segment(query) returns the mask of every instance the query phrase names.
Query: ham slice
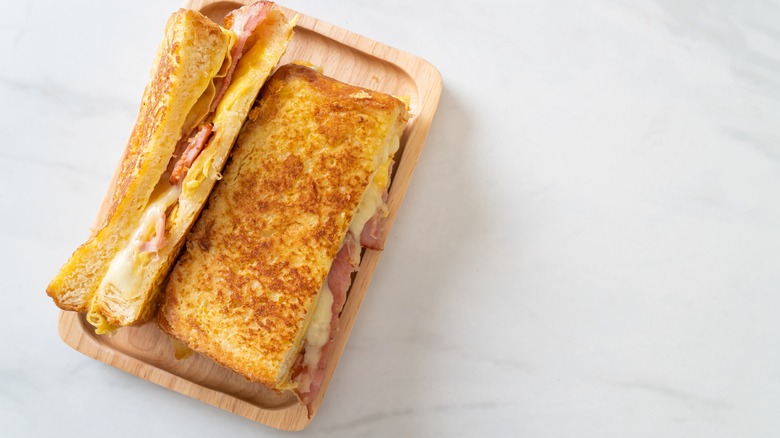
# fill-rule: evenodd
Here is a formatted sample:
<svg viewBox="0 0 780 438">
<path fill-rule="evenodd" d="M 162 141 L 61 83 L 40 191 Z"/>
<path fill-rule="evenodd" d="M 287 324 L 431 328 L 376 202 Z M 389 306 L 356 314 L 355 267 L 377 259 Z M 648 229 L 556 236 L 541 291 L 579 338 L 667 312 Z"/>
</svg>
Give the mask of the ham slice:
<svg viewBox="0 0 780 438">
<path fill-rule="evenodd" d="M 225 22 L 236 35 L 237 39 L 231 51 L 231 63 L 224 78 L 216 82 L 217 93 L 210 107 L 210 112 L 215 111 L 219 103 L 224 96 L 230 83 L 237 64 L 243 53 L 247 41 L 254 31 L 258 24 L 262 22 L 273 7 L 273 2 L 260 1 L 240 8 L 235 10 L 228 15 Z"/>
<path fill-rule="evenodd" d="M 306 405 L 310 415 L 312 415 L 312 403 L 316 397 L 322 384 L 332 348 L 333 339 L 338 327 L 339 317 L 345 303 L 348 290 L 351 284 L 351 274 L 357 270 L 360 259 L 359 255 L 360 249 L 357 241 L 349 233 L 344 243 L 334 259 L 327 277 L 328 286 L 333 296 L 333 303 L 331 307 L 332 316 L 331 318 L 329 340 L 322 348 L 316 370 L 300 369 L 299 373 L 309 373 L 310 383 L 306 392 L 297 392 L 301 400 Z"/>
<path fill-rule="evenodd" d="M 272 2 L 261 1 L 237 9 L 230 13 L 226 19 L 226 23 L 236 35 L 237 39 L 231 50 L 231 63 L 224 77 L 215 79 L 215 85 L 217 93 L 210 106 L 209 113 L 213 113 L 224 96 L 232 80 L 233 75 L 238 62 L 242 56 L 247 42 L 256 28 L 266 17 L 273 6 Z M 207 124 L 196 128 L 196 134 L 188 136 L 184 134 L 177 147 L 177 154 L 181 153 L 180 158 L 172 168 L 170 180 L 171 184 L 178 184 L 186 175 L 189 168 L 205 146 L 207 140 L 213 129 L 213 125 Z M 184 144 L 188 145 L 185 150 L 181 152 Z"/>
<path fill-rule="evenodd" d="M 334 309 L 339 301 L 339 297 L 345 297 L 351 283 L 351 273 L 357 270 L 359 263 L 359 253 L 360 249 L 356 241 L 349 233 L 344 243 L 334 259 L 327 278 L 329 288 L 334 297 Z M 357 257 L 353 256 L 357 253 Z"/>
<path fill-rule="evenodd" d="M 361 247 L 379 250 L 383 249 L 383 229 L 385 218 L 384 213 L 388 196 L 388 187 L 384 188 L 382 195 L 382 203 L 372 217 L 365 225 L 359 237 L 355 237 L 350 232 L 335 257 L 327 277 L 328 287 L 333 297 L 332 312 L 330 327 L 329 340 L 321 349 L 316 369 L 310 370 L 303 364 L 304 350 L 298 357 L 293 368 L 293 379 L 297 382 L 309 382 L 300 386 L 296 393 L 301 400 L 306 406 L 310 417 L 313 413 L 313 402 L 316 398 L 324 379 L 325 371 L 331 355 L 333 340 L 338 328 L 339 316 L 345 303 L 348 291 L 352 281 L 351 274 L 359 269 Z M 393 169 L 391 164 L 388 169 Z"/>
<path fill-rule="evenodd" d="M 382 236 L 384 221 L 383 211 L 379 209 L 372 218 L 368 221 L 364 227 L 360 237 L 360 242 L 363 247 L 375 250 L 382 250 L 384 243 Z"/>
<path fill-rule="evenodd" d="M 191 166 L 202 150 L 205 148 L 207 141 L 213 130 L 213 124 L 206 124 L 200 126 L 196 134 L 191 137 L 187 141 L 187 145 L 179 158 L 173 167 L 169 181 L 173 185 L 179 184 L 185 177 L 188 171 Z"/>
<path fill-rule="evenodd" d="M 327 278 L 329 288 L 333 296 L 332 312 L 333 312 L 330 329 L 332 339 L 338 325 L 338 318 L 346 300 L 348 290 L 352 282 L 351 273 L 358 271 L 360 260 L 360 247 L 355 239 L 349 234 L 345 242 L 340 250 L 337 254 L 332 265 Z M 323 355 L 326 364 L 328 358 Z M 325 364 L 321 364 L 323 368 Z"/>
<path fill-rule="evenodd" d="M 155 220 L 155 235 L 148 241 L 141 244 L 139 248 L 141 252 L 157 252 L 166 244 L 165 234 L 166 216 L 166 212 L 162 210 L 159 210 L 156 215 Z"/>
<path fill-rule="evenodd" d="M 256 28 L 266 17 L 273 6 L 272 2 L 260 1 L 235 10 L 228 15 L 225 22 L 236 35 L 237 39 L 231 50 L 231 63 L 224 77 L 214 80 L 217 93 L 209 108 L 209 113 L 213 113 L 229 87 L 236 67 L 239 60 L 242 56 L 247 42 Z M 169 183 L 174 186 L 180 185 L 194 162 L 205 147 L 214 129 L 213 124 L 208 123 L 196 127 L 189 132 L 184 133 L 178 143 L 175 151 L 168 164 L 167 172 L 170 172 Z M 142 252 L 157 252 L 165 246 L 166 211 L 155 212 L 154 222 L 155 234 L 149 241 L 139 243 L 138 249 Z"/>
</svg>

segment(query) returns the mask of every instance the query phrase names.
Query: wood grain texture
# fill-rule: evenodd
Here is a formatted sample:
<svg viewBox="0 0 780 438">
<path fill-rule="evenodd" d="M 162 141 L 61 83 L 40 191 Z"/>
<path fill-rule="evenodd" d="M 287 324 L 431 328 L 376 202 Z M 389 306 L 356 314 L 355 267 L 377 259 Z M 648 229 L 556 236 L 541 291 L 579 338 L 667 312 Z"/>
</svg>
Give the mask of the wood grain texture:
<svg viewBox="0 0 780 438">
<path fill-rule="evenodd" d="M 248 382 L 235 373 L 198 354 L 183 360 L 175 360 L 170 340 L 152 323 L 143 326 L 120 329 L 115 336 L 98 336 L 80 313 L 61 312 L 58 331 L 68 345 L 89 356 L 147 380 L 255 421 L 284 430 L 301 430 L 310 423 L 306 408 L 298 404 L 292 392 L 276 393 L 261 385 Z M 295 60 L 303 60 L 322 67 L 325 74 L 343 82 L 409 98 L 412 116 L 402 138 L 388 200 L 389 214 L 384 232 L 390 232 L 432 122 L 442 89 L 441 76 L 432 65 L 422 59 L 305 15 L 283 8 L 288 17 L 299 15 L 295 34 L 280 65 Z M 316 414 L 344 348 L 382 251 L 366 250 L 344 306 L 333 346 L 333 352 L 320 393 L 313 405 Z M 206 0 L 192 0 L 184 7 L 200 11 L 220 23 L 225 14 L 244 3 Z M 108 203 L 103 202 L 95 224 L 102 223 Z M 116 179 L 116 174 L 105 198 L 110 201 Z"/>
</svg>

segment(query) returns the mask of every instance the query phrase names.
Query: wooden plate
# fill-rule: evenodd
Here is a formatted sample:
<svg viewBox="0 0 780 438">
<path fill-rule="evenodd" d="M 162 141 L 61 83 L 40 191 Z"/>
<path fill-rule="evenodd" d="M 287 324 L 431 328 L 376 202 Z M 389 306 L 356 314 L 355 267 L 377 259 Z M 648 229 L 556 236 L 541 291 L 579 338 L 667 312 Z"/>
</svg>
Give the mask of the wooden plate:
<svg viewBox="0 0 780 438">
<path fill-rule="evenodd" d="M 59 333 L 66 343 L 82 353 L 137 376 L 247 418 L 282 430 L 301 430 L 312 420 L 291 392 L 275 393 L 258 384 L 250 383 L 235 373 L 198 354 L 184 360 L 175 360 L 170 340 L 153 323 L 119 330 L 115 336 L 98 336 L 80 313 L 61 312 L 59 322 Z M 298 20 L 293 39 L 280 65 L 295 60 L 304 60 L 322 67 L 326 75 L 351 84 L 409 98 L 412 116 L 403 135 L 388 200 L 389 214 L 385 234 L 392 227 L 429 129 L 440 97 L 442 87 L 440 74 L 431 64 L 419 58 L 311 17 L 283 8 L 288 18 L 298 14 Z M 348 296 L 334 341 L 333 352 L 320 393 L 313 406 L 316 415 L 342 352 L 380 256 L 380 251 L 366 250 Z M 219 23 L 226 13 L 244 3 L 238 2 L 191 0 L 184 7 L 200 11 Z M 112 181 L 96 222 L 101 223 L 114 189 Z"/>
</svg>

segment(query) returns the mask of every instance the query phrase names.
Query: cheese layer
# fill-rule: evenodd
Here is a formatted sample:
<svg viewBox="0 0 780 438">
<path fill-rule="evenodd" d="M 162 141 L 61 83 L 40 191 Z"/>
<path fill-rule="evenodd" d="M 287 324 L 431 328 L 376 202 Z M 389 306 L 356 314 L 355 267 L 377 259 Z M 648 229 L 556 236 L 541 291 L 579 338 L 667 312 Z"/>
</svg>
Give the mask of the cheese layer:
<svg viewBox="0 0 780 438">
<path fill-rule="evenodd" d="M 332 309 L 334 299 L 328 284 L 328 276 L 326 276 L 312 315 L 305 330 L 303 345 L 304 352 L 303 363 L 307 371 L 300 379 L 297 386 L 300 393 L 308 393 L 312 379 L 312 375 L 317 368 L 321 358 L 322 349 L 330 339 L 330 328 L 334 313 L 341 309 Z M 385 213 L 386 207 L 382 195 L 389 182 L 389 172 L 393 154 L 398 150 L 400 139 L 396 134 L 388 141 L 383 149 L 384 160 L 375 172 L 350 223 L 349 231 L 358 242 L 365 226 L 372 217 L 380 212 Z M 295 387 L 295 383 L 289 382 L 292 373 L 288 373 L 286 381 L 282 386 L 286 388 Z M 359 263 L 360 252 L 356 251 L 353 262 L 356 267 Z"/>
<path fill-rule="evenodd" d="M 141 271 L 148 253 L 142 255 L 139 251 L 140 244 L 148 239 L 153 232 L 164 234 L 165 230 L 156 230 L 157 218 L 161 215 L 165 216 L 169 208 L 176 203 L 181 193 L 181 187 L 171 185 L 163 178 L 155 191 L 157 195 L 153 195 L 153 201 L 148 204 L 128 244 L 113 258 L 105 275 L 98 288 L 98 293 L 110 287 L 119 290 L 122 296 L 127 299 L 137 298 L 141 293 L 140 287 L 143 277 Z M 104 317 L 94 311 L 94 296 L 87 317 L 89 322 L 96 326 L 96 333 L 102 334 L 116 329 L 107 323 Z"/>
</svg>

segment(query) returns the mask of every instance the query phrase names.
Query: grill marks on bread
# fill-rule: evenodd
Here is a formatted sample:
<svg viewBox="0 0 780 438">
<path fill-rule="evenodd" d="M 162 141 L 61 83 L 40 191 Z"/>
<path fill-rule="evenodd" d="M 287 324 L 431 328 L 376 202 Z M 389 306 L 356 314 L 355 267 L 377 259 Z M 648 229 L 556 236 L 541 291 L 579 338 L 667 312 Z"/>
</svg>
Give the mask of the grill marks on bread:
<svg viewBox="0 0 780 438">
<path fill-rule="evenodd" d="M 282 383 L 297 355 L 307 322 L 332 262 L 344 239 L 353 216 L 386 148 L 388 133 L 397 126 L 396 120 L 405 116 L 405 104 L 389 96 L 364 90 L 329 79 L 306 67 L 291 64 L 283 67 L 266 83 L 224 171 L 222 180 L 213 191 L 208 204 L 188 238 L 187 250 L 172 272 L 158 319 L 163 329 L 192 348 L 237 371 L 251 380 L 275 387 Z"/>
</svg>

